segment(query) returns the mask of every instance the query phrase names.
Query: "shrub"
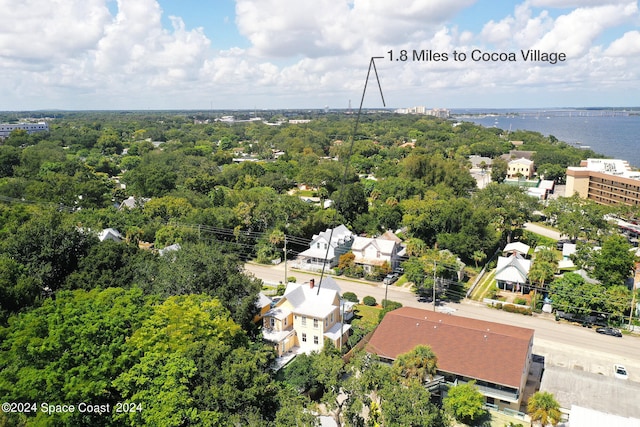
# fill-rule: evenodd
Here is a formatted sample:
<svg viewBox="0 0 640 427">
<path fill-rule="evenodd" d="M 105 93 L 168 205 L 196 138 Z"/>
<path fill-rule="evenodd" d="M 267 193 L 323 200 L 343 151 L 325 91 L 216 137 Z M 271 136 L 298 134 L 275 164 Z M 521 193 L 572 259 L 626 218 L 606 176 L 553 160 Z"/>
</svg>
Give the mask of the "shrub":
<svg viewBox="0 0 640 427">
<path fill-rule="evenodd" d="M 287 278 L 287 282 L 296 283 L 296 279 L 297 280 L 295 276 L 290 276 L 288 277 Z"/>
<path fill-rule="evenodd" d="M 502 307 L 503 310 L 512 313 L 516 311 L 516 307 L 512 304 L 504 304 Z"/>
<path fill-rule="evenodd" d="M 391 300 L 383 299 L 381 302 L 382 307 L 390 311 L 394 310 L 403 306 L 400 302 L 393 301 Z"/>
<path fill-rule="evenodd" d="M 531 309 L 523 307 L 516 307 L 515 305 L 511 304 L 504 304 L 502 307 L 503 310 L 508 312 L 521 314 L 526 315 L 532 315 L 532 313 Z"/>
<path fill-rule="evenodd" d="M 343 299 L 351 302 L 358 303 L 359 301 L 359 300 L 356 294 L 352 292 L 344 292 L 342 296 Z"/>
<path fill-rule="evenodd" d="M 368 306 L 376 306 L 377 304 L 376 300 L 374 297 L 370 296 L 365 296 L 363 299 L 363 303 Z"/>
<path fill-rule="evenodd" d="M 378 323 L 380 323 L 383 319 L 386 314 L 387 313 L 403 306 L 401 303 L 394 301 L 383 299 L 381 303 L 382 307 L 382 309 L 379 314 L 378 319 Z"/>
<path fill-rule="evenodd" d="M 526 299 L 524 298 L 519 297 L 514 299 L 514 304 L 521 305 L 527 305 L 528 303 Z"/>
<path fill-rule="evenodd" d="M 496 303 L 495 307 L 499 310 L 501 310 L 503 308 L 503 304 L 501 303 Z"/>
</svg>

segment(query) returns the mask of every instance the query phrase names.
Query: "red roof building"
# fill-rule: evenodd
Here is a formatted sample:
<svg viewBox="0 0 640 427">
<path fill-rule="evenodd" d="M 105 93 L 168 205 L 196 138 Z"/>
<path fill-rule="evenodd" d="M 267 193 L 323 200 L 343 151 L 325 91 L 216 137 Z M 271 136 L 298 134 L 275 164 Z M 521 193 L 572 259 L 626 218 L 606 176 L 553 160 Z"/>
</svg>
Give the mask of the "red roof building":
<svg viewBox="0 0 640 427">
<path fill-rule="evenodd" d="M 418 345 L 429 345 L 437 356 L 438 373 L 449 383 L 455 384 L 464 383 L 474 380 L 489 404 L 494 404 L 501 408 L 519 410 L 531 363 L 534 330 L 408 307 L 404 307 L 387 313 L 373 334 L 366 347 L 367 352 L 378 355 L 383 361 L 392 362 L 400 355 L 408 352 Z"/>
</svg>

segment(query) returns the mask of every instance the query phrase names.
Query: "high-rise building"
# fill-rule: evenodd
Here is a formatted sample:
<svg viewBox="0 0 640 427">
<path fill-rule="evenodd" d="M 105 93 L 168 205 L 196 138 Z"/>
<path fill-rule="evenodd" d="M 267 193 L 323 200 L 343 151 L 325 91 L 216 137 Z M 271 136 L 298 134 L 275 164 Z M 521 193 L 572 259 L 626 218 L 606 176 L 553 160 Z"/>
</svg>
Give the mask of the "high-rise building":
<svg viewBox="0 0 640 427">
<path fill-rule="evenodd" d="M 640 171 L 633 171 L 627 161 L 616 159 L 589 159 L 581 161 L 581 167 L 568 167 L 566 179 L 566 195 L 570 196 L 576 193 L 582 198 L 593 200 L 600 204 L 606 205 L 623 204 L 633 206 L 640 205 Z"/>
</svg>

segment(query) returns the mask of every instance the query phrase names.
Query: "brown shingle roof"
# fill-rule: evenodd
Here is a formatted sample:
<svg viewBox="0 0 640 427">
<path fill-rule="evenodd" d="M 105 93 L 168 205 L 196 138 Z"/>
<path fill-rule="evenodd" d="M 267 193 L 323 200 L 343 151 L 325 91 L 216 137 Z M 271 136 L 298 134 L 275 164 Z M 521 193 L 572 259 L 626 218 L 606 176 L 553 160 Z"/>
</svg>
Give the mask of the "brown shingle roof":
<svg viewBox="0 0 640 427">
<path fill-rule="evenodd" d="M 484 381 L 519 388 L 529 355 L 529 347 L 532 343 L 534 330 L 450 315 L 409 307 L 404 307 L 388 313 L 375 331 L 366 347 L 367 351 L 388 359 L 396 359 L 399 355 L 412 350 L 416 345 L 425 344 L 430 346 L 438 358 L 438 370 Z"/>
</svg>

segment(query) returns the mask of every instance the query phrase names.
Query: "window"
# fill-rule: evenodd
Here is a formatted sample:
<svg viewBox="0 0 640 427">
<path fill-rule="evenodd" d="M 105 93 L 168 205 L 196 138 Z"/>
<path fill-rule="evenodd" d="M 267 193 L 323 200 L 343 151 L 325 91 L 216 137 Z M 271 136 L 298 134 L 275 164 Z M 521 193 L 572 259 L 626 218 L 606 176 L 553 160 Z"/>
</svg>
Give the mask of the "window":
<svg viewBox="0 0 640 427">
<path fill-rule="evenodd" d="M 302 333 L 302 342 L 306 342 L 307 340 L 307 338 L 306 333 Z"/>
<path fill-rule="evenodd" d="M 330 316 L 330 320 L 333 324 L 334 320 L 334 313 L 332 312 Z"/>
<path fill-rule="evenodd" d="M 275 318 L 271 317 L 273 318 L 270 318 L 270 325 L 272 328 L 275 327 Z"/>
<path fill-rule="evenodd" d="M 320 242 L 317 243 L 317 248 L 320 249 Z"/>
<path fill-rule="evenodd" d="M 319 339 L 318 336 L 314 336 L 314 344 L 318 345 L 317 344 L 319 343 Z"/>
<path fill-rule="evenodd" d="M 313 322 L 313 327 L 317 329 L 318 327 L 318 319 L 315 319 L 314 317 Z"/>
<path fill-rule="evenodd" d="M 307 319 L 304 315 L 301 320 L 301 324 L 302 326 L 306 326 L 306 321 Z"/>
</svg>

